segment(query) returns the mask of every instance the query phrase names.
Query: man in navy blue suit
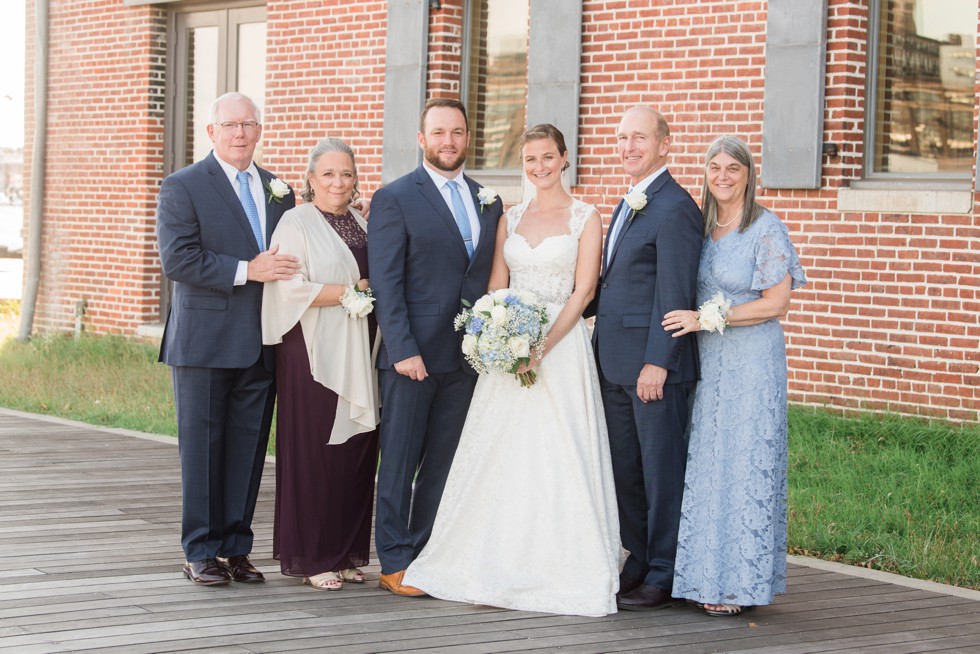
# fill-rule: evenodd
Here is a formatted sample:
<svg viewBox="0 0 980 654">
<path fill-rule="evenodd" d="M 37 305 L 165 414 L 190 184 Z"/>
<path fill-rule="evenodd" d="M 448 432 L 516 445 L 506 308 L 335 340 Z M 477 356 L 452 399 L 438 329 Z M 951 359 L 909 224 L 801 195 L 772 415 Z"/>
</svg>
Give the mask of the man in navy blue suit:
<svg viewBox="0 0 980 654">
<path fill-rule="evenodd" d="M 371 286 L 376 298 L 376 314 L 382 338 L 377 362 L 382 402 L 380 437 L 381 458 L 377 484 L 376 546 L 382 569 L 380 586 L 400 596 L 421 596 L 422 590 L 402 584 L 403 573 L 428 540 L 475 385 L 476 375 L 463 360 L 460 334 L 454 331 L 453 322 L 464 298 L 471 303 L 487 292 L 498 221 L 503 211 L 499 198 L 482 201 L 476 196 L 481 186 L 462 173 L 470 137 L 464 105 L 455 99 L 429 100 L 421 114 L 418 141 L 424 161 L 417 169 L 377 191 L 372 199 L 368 245 Z"/>
<path fill-rule="evenodd" d="M 699 374 L 698 351 L 693 333 L 675 339 L 660 325 L 667 311 L 693 308 L 704 225 L 701 213 L 689 194 L 676 183 L 666 168 L 671 139 L 666 119 L 651 107 L 641 106 L 627 110 L 616 133 L 621 164 L 631 181 L 629 202 L 621 201 L 612 218 L 606 240 L 593 338 L 608 429 L 620 517 L 622 544 L 630 553 L 620 577 L 619 609 L 648 610 L 670 605 L 675 555 L 688 445 L 687 430 L 693 393 Z"/>
<path fill-rule="evenodd" d="M 215 148 L 206 158 L 172 174 L 162 182 L 157 209 L 158 246 L 165 275 L 175 284 L 159 359 L 171 366 L 177 416 L 182 477 L 182 545 L 185 555 L 184 575 L 199 585 L 262 581 L 264 576 L 248 561 L 254 538 L 251 525 L 264 463 L 275 395 L 272 352 L 262 345 L 260 318 L 263 281 L 290 279 L 300 269 L 297 259 L 266 248 L 281 215 L 296 204 L 290 188 L 251 161 L 261 134 L 260 112 L 252 100 L 236 92 L 220 96 L 211 106 L 207 130 Z"/>
</svg>

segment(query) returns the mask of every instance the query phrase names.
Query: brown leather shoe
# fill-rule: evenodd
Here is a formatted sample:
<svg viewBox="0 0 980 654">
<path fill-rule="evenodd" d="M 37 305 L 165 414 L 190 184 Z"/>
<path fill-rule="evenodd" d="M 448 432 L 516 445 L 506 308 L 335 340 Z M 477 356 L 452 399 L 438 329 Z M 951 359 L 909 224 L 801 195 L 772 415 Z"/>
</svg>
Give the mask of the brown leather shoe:
<svg viewBox="0 0 980 654">
<path fill-rule="evenodd" d="M 419 597 L 427 595 L 420 589 L 410 586 L 402 584 L 402 580 L 406 570 L 401 570 L 387 575 L 383 574 L 380 576 L 379 587 L 387 590 L 396 595 L 408 597 Z"/>
<path fill-rule="evenodd" d="M 251 564 L 247 555 L 236 555 L 227 559 L 217 558 L 217 563 L 227 572 L 231 579 L 237 582 L 261 582 L 265 580 L 264 575 Z"/>
<path fill-rule="evenodd" d="M 619 596 L 617 600 L 618 609 L 630 611 L 647 611 L 665 608 L 672 606 L 673 602 L 670 592 L 648 584 L 643 583 L 632 590 Z"/>
<path fill-rule="evenodd" d="M 193 582 L 200 585 L 220 585 L 229 583 L 232 580 L 230 574 L 223 569 L 215 559 L 205 559 L 200 561 L 186 562 L 183 567 L 183 572 L 185 576 Z"/>
</svg>

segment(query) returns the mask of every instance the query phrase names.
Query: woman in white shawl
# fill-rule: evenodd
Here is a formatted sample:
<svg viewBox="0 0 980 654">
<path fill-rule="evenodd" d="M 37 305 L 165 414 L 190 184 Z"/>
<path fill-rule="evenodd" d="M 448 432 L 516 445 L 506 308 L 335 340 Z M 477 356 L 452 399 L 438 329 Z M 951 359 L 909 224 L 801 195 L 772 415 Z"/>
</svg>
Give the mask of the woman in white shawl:
<svg viewBox="0 0 980 654">
<path fill-rule="evenodd" d="M 266 283 L 262 309 L 263 341 L 276 347 L 276 378 L 278 397 L 276 432 L 276 502 L 273 556 L 280 560 L 282 575 L 301 577 L 318 590 L 340 590 L 345 582 L 364 583 L 364 575 L 357 567 L 368 563 L 377 448 L 378 397 L 372 350 L 376 328 L 369 298 L 354 291 L 368 289 L 366 222 L 350 205 L 359 195 L 355 160 L 349 145 L 338 139 L 328 138 L 317 143 L 310 154 L 302 195 L 306 202 L 283 215 L 270 243 L 299 258 L 302 271 L 291 280 Z"/>
</svg>

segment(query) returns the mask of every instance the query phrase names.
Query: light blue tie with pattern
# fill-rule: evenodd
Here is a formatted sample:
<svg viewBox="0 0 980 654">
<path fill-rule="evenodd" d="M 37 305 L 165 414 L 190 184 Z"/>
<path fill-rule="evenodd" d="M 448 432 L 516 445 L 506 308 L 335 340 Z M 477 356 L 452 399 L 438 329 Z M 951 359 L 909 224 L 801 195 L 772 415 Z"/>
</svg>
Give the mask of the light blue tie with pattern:
<svg viewBox="0 0 980 654">
<path fill-rule="evenodd" d="M 451 180 L 446 183 L 450 190 L 451 199 L 453 206 L 454 217 L 458 226 L 464 242 L 468 257 L 472 258 L 474 251 L 472 231 L 467 212 L 458 188 L 457 182 Z"/>
<path fill-rule="evenodd" d="M 265 247 L 258 210 L 250 191 L 250 173 L 246 171 L 239 171 L 236 176 L 240 187 L 240 200 L 249 222 L 256 240 L 260 252 L 265 251 Z"/>
</svg>

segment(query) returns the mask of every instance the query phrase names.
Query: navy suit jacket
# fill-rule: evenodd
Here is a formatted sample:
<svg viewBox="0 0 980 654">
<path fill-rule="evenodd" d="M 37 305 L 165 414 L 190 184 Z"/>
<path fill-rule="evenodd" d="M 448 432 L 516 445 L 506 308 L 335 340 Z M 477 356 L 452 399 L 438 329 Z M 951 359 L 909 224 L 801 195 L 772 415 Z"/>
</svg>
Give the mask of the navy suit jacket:
<svg viewBox="0 0 980 654">
<path fill-rule="evenodd" d="M 646 188 L 647 205 L 622 227 L 616 244 L 606 241 L 603 271 L 600 279 L 594 335 L 599 363 L 606 379 L 618 385 L 635 385 L 642 366 L 647 363 L 668 369 L 666 384 L 696 381 L 700 375 L 696 340 L 693 333 L 675 339 L 661 325 L 664 315 L 673 309 L 695 309 L 697 277 L 704 231 L 702 214 L 690 195 L 672 178 L 667 170 Z"/>
<path fill-rule="evenodd" d="M 460 347 L 462 334 L 454 330 L 453 319 L 460 311 L 462 298 L 472 303 L 486 293 L 502 204 L 499 198 L 481 209 L 476 195 L 480 187 L 475 181 L 465 178 L 479 213 L 481 230 L 474 256 L 469 260 L 458 226 L 443 197 L 421 164 L 416 170 L 379 189 L 373 196 L 368 230 L 370 281 L 376 300 L 375 310 L 382 340 L 377 360 L 377 368 L 390 369 L 398 362 L 421 354 L 428 373 L 448 373 L 465 367 Z"/>
<path fill-rule="evenodd" d="M 164 273 L 174 284 L 170 309 L 161 346 L 160 361 L 173 366 L 225 368 L 246 368 L 254 364 L 262 351 L 261 316 L 262 282 L 250 281 L 241 286 L 233 286 L 239 261 L 249 261 L 259 254 L 259 249 L 239 197 L 212 152 L 204 159 L 169 175 L 161 185 L 157 213 L 158 246 Z M 277 202 L 269 198 L 266 190 L 266 238 L 273 233 L 282 214 L 295 205 L 295 194 L 290 193 Z M 262 185 L 266 188 L 274 175 L 259 167 Z"/>
</svg>

